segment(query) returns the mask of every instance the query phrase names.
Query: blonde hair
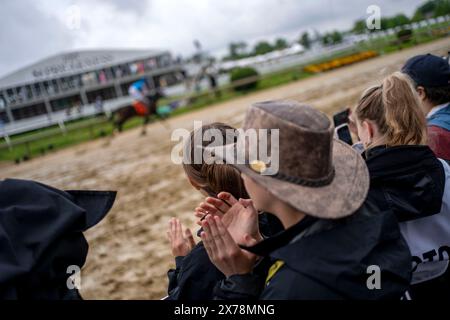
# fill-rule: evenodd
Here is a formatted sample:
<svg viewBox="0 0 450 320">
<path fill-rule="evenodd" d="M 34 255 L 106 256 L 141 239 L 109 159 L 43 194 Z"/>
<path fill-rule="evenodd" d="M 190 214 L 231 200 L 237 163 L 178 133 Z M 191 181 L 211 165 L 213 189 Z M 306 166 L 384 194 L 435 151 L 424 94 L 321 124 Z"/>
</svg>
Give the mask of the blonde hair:
<svg viewBox="0 0 450 320">
<path fill-rule="evenodd" d="M 403 73 L 395 72 L 384 79 L 382 85 L 369 88 L 363 93 L 355 109 L 355 114 L 359 121 L 367 120 L 371 120 L 375 122 L 384 138 L 386 146 L 412 145 L 419 145 L 426 144 L 427 137 L 426 132 L 426 119 L 420 107 L 420 101 L 409 77 Z"/>
</svg>

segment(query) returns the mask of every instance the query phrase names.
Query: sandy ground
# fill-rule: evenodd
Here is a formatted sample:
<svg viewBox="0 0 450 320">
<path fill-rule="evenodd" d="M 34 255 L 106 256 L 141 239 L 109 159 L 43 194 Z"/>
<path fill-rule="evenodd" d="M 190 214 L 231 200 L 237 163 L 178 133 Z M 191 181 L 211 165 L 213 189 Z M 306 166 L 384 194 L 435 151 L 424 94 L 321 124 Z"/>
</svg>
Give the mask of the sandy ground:
<svg viewBox="0 0 450 320">
<path fill-rule="evenodd" d="M 438 41 L 336 70 L 314 77 L 219 104 L 168 120 L 169 129 L 158 123 L 149 126 L 147 137 L 139 136 L 139 129 L 130 130 L 108 142 L 107 138 L 86 143 L 42 157 L 20 165 L 0 165 L 0 178 L 12 177 L 37 180 L 64 189 L 97 189 L 118 190 L 118 196 L 113 209 L 103 221 L 87 233 L 90 249 L 87 263 L 82 272 L 82 295 L 88 299 L 158 299 L 164 296 L 167 283 L 166 272 L 173 264 L 165 234 L 169 218 L 176 215 L 188 226 L 194 227 L 193 209 L 202 199 L 201 195 L 190 187 L 185 178 L 182 168 L 172 163 L 170 158 L 171 150 L 175 143 L 171 141 L 172 130 L 179 128 L 191 129 L 194 120 L 211 121 L 221 121 L 239 126 L 244 117 L 245 110 L 252 102 L 276 99 L 292 99 L 311 104 L 330 115 L 343 107 L 352 105 L 366 87 L 378 81 L 385 75 L 398 69 L 409 56 L 428 52 L 444 54 L 450 49 L 450 37 Z"/>
</svg>

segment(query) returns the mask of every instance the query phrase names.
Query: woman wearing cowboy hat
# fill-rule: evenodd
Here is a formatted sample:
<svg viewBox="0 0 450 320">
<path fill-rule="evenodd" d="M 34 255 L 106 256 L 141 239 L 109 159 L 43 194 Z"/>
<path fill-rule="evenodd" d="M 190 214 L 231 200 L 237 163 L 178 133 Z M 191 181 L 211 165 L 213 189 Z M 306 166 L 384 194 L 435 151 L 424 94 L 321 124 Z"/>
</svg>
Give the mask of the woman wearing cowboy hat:
<svg viewBox="0 0 450 320">
<path fill-rule="evenodd" d="M 245 164 L 233 164 L 240 170 L 251 200 L 229 199 L 230 207 L 226 212 L 227 220 L 241 222 L 223 224 L 220 216 L 209 214 L 203 222 L 204 231 L 201 236 L 210 259 L 227 278 L 217 284 L 215 292 L 218 299 L 397 299 L 408 289 L 411 273 L 411 257 L 407 246 L 399 230 L 395 216 L 389 211 L 379 211 L 375 204 L 366 201 L 369 184 L 369 175 L 362 157 L 345 144 L 333 139 L 333 126 L 325 115 L 315 109 L 292 102 L 272 101 L 254 104 L 247 112 L 244 129 L 279 129 L 279 159 L 277 172 L 266 175 L 270 170 L 269 164 L 256 160 L 249 161 L 252 157 L 246 149 Z M 272 212 L 281 220 L 285 230 L 275 236 L 262 240 L 256 222 L 256 210 Z M 220 155 L 238 154 L 242 149 L 230 144 Z M 222 156 L 228 164 L 237 162 Z"/>
</svg>

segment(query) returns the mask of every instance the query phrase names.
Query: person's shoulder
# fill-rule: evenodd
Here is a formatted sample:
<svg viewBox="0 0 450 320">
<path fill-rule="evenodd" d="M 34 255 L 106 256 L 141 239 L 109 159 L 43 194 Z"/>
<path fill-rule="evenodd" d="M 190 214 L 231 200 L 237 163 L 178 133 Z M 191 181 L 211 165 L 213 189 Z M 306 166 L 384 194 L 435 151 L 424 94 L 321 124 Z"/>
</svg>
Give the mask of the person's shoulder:
<svg viewBox="0 0 450 320">
<path fill-rule="evenodd" d="M 446 160 L 450 160 L 450 126 L 448 130 L 440 126 L 436 125 L 428 125 L 428 144 L 438 158 L 441 158 Z"/>
<path fill-rule="evenodd" d="M 427 117 L 427 124 L 429 128 L 432 127 L 437 127 L 444 130 L 448 132 L 450 131 L 450 104 L 448 104 L 448 105 L 440 109 L 436 112 L 430 116 Z M 436 130 L 436 128 L 433 129 Z"/>
<path fill-rule="evenodd" d="M 434 133 L 448 135 L 450 136 L 450 130 L 447 130 L 447 129 L 437 125 L 431 124 L 430 123 L 427 127 L 428 134 L 429 133 Z"/>
</svg>

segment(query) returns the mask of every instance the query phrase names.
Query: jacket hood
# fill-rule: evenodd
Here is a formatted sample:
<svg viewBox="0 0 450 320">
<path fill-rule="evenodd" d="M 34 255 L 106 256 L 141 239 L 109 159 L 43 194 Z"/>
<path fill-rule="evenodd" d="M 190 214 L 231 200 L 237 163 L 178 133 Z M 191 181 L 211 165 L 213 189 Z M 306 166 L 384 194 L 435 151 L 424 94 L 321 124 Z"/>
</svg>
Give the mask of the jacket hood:
<svg viewBox="0 0 450 320">
<path fill-rule="evenodd" d="M 381 212 L 374 206 L 366 202 L 353 216 L 338 220 L 310 220 L 303 219 L 299 224 L 272 238 L 266 240 L 254 247 L 260 255 L 266 247 L 274 260 L 282 260 L 287 267 L 307 277 L 348 299 L 367 299 L 396 298 L 402 295 L 408 288 L 411 276 L 411 257 L 406 243 L 400 233 L 395 216 L 390 212 Z M 381 290 L 369 290 L 367 286 L 367 279 L 372 273 L 368 266 L 379 266 L 381 273 Z M 275 248 L 278 241 L 278 249 Z M 290 242 L 283 246 L 290 239 Z"/>
<path fill-rule="evenodd" d="M 32 181 L 7 179 L 0 182 L 0 298 L 7 299 L 29 298 L 48 299 L 61 299 L 63 293 L 67 291 L 66 280 L 72 273 L 67 273 L 67 267 L 74 265 L 80 268 L 84 265 L 88 250 L 88 244 L 82 232 L 97 224 L 107 213 L 112 206 L 116 193 L 107 191 L 63 191 Z"/>
<path fill-rule="evenodd" d="M 439 110 L 429 117 L 427 118 L 427 122 L 429 126 L 437 126 L 445 129 L 450 131 L 450 103 L 448 103 L 445 107 Z"/>
<path fill-rule="evenodd" d="M 408 146 L 388 147 L 380 146 L 369 150 L 364 154 L 370 175 L 371 183 L 369 194 L 375 197 L 373 200 L 377 203 L 388 207 L 382 207 L 383 210 L 391 209 L 397 217 L 399 221 L 406 221 L 424 217 L 435 214 L 440 212 L 442 204 L 442 199 L 445 187 L 445 173 L 442 164 L 436 157 L 432 151 L 428 146 Z M 389 200 L 375 199 L 380 196 Z M 382 192 L 373 193 L 372 190 L 381 190 Z"/>
</svg>

